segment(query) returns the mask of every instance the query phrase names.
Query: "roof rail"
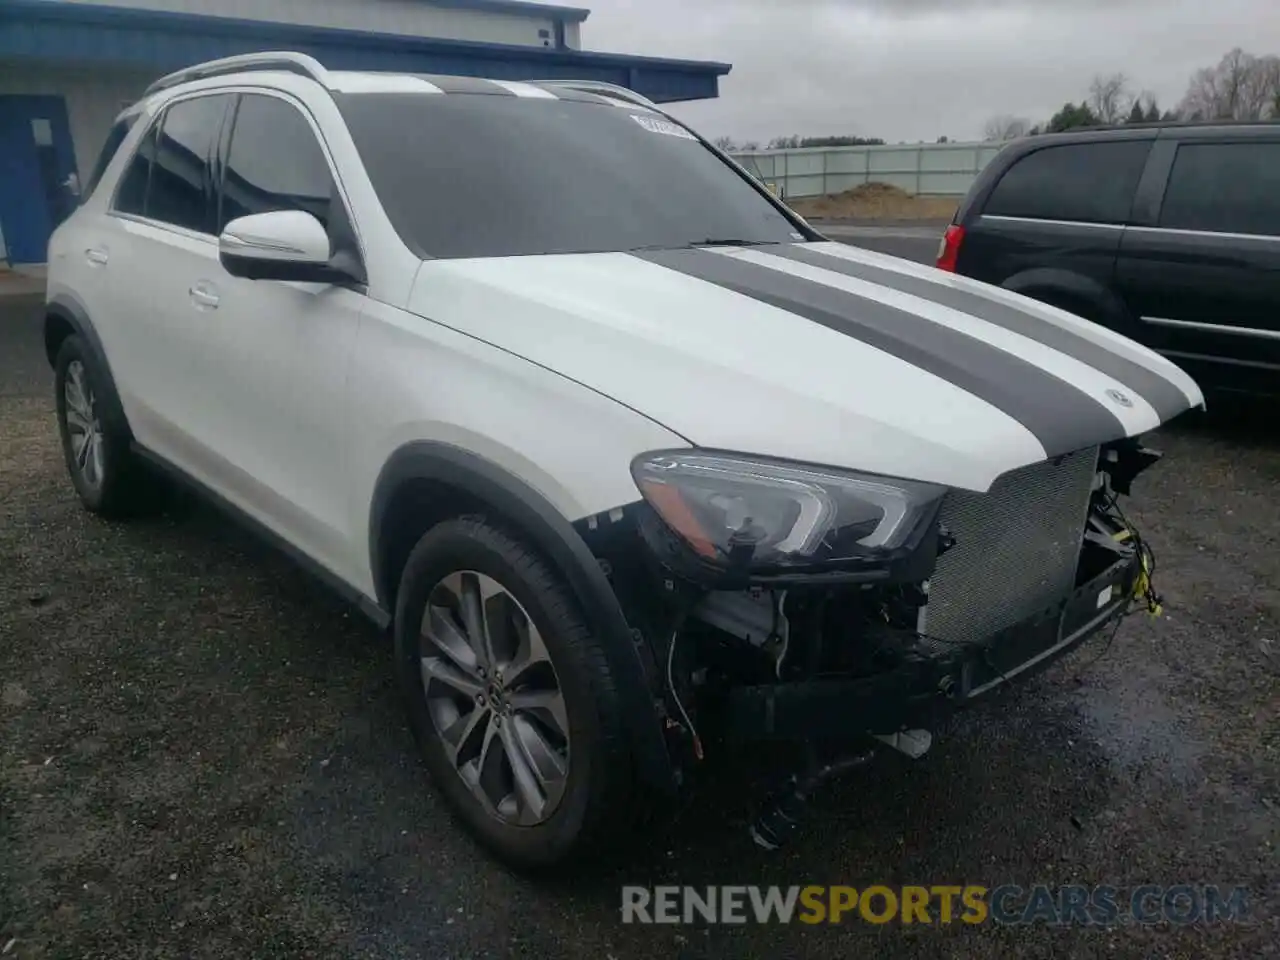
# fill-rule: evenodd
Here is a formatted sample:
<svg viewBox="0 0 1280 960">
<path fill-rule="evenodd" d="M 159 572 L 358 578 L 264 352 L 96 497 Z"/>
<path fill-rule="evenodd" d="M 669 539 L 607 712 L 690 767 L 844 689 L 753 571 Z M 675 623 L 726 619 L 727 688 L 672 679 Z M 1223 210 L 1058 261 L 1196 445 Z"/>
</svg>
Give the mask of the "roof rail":
<svg viewBox="0 0 1280 960">
<path fill-rule="evenodd" d="M 655 109 L 659 109 L 654 102 L 630 89 L 619 85 L 599 81 L 581 80 L 536 80 L 528 82 L 545 87 L 552 87 L 557 86 L 623 100 L 638 105 Z"/>
<path fill-rule="evenodd" d="M 144 93 L 144 97 L 180 84 L 210 77 L 251 71 L 276 70 L 297 73 L 315 80 L 323 85 L 327 85 L 327 72 L 323 65 L 310 56 L 292 52 L 261 52 L 229 57 L 200 63 L 169 74 L 153 82 Z"/>
</svg>

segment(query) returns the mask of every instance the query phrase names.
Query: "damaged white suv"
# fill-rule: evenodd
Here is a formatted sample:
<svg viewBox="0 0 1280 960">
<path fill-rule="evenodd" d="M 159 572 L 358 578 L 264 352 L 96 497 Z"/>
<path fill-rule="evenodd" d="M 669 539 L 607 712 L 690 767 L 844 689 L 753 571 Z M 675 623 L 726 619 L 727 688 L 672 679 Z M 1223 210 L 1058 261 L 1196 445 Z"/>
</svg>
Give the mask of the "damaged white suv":
<svg viewBox="0 0 1280 960">
<path fill-rule="evenodd" d="M 720 752 L 769 739 L 796 743 L 796 780 L 754 828 L 759 843 L 776 845 L 814 782 L 886 742 L 915 751 L 938 711 L 969 703 L 1069 651 L 1151 594 L 1148 551 L 1116 503 L 1156 457 L 1134 438 L 1204 401 L 1195 383 L 1169 361 L 1099 326 L 1001 290 L 826 240 L 711 145 L 634 93 L 592 82 L 529 83 L 329 71 L 299 54 L 263 54 L 202 65 L 161 80 L 118 121 L 80 208 L 52 237 L 45 332 L 68 471 L 85 506 L 108 516 L 154 506 L 159 474 L 180 476 L 275 539 L 392 630 L 406 703 L 432 780 L 466 825 L 506 862 L 537 867 L 595 855 Z"/>
</svg>

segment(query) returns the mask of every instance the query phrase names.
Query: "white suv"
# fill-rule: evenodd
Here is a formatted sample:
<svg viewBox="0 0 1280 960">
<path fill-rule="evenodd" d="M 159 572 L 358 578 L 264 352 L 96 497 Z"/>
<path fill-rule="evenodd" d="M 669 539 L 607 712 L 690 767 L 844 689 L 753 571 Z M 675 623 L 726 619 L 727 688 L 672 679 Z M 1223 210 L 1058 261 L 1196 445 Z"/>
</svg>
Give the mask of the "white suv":
<svg viewBox="0 0 1280 960">
<path fill-rule="evenodd" d="M 1149 552 L 1116 504 L 1155 457 L 1132 438 L 1204 401 L 1197 385 L 1169 361 L 1105 329 L 999 289 L 826 240 L 727 157 L 643 98 L 603 84 L 522 82 L 331 71 L 298 54 L 265 54 L 202 65 L 160 80 L 118 121 L 79 209 L 52 237 L 45 334 L 68 470 L 87 508 L 112 517 L 158 505 L 159 475 L 178 476 L 271 536 L 391 630 L 407 705 L 431 778 L 466 825 L 508 863 L 537 867 L 597 853 L 731 746 L 779 739 L 799 744 L 797 774 L 753 829 L 759 843 L 777 845 L 815 782 L 877 744 L 919 753 L 937 711 L 970 702 L 1068 651 L 1152 594 Z"/>
</svg>

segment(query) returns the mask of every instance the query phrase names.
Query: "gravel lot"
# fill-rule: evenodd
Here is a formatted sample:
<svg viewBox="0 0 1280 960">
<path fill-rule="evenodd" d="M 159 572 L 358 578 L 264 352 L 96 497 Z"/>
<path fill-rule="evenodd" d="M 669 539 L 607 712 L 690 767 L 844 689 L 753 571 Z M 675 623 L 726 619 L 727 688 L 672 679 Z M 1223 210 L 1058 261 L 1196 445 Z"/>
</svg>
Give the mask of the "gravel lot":
<svg viewBox="0 0 1280 960">
<path fill-rule="evenodd" d="M 758 798 L 754 779 L 730 767 L 638 862 L 581 881 L 539 886 L 511 876 L 476 853 L 429 791 L 395 697 L 385 641 L 292 566 L 207 510 L 120 527 L 93 519 L 76 504 L 57 449 L 48 373 L 38 343 L 38 302 L 0 300 L 0 952 L 10 958 L 309 957 L 853 957 L 1276 957 L 1280 923 L 1280 438 L 1273 411 L 1246 409 L 1178 425 L 1156 438 L 1168 460 L 1142 481 L 1131 513 L 1157 550 L 1167 619 L 1131 618 L 1103 660 L 1094 644 L 987 709 L 962 717 L 921 762 L 890 757 L 822 794 L 812 826 L 790 851 L 768 857 L 750 846 L 742 829 Z M 1251 922 L 1190 929 L 840 927 L 638 928 L 618 923 L 620 884 L 968 883 L 1246 884 L 1251 890 Z"/>
</svg>

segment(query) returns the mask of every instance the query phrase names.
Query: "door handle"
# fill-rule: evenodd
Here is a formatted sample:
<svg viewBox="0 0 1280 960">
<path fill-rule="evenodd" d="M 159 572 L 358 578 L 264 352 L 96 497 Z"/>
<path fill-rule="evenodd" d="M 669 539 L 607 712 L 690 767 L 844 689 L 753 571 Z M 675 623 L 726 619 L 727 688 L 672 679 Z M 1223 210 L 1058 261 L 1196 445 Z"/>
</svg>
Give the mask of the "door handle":
<svg viewBox="0 0 1280 960">
<path fill-rule="evenodd" d="M 88 248 L 83 252 L 88 263 L 93 266 L 103 266 L 107 264 L 109 260 L 109 255 L 106 250 L 97 248 Z"/>
<path fill-rule="evenodd" d="M 214 309 L 218 307 L 220 300 L 219 296 L 212 290 L 203 284 L 197 284 L 189 288 L 189 296 L 196 305 L 203 308 Z"/>
</svg>

